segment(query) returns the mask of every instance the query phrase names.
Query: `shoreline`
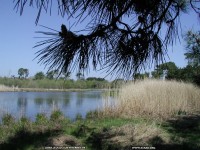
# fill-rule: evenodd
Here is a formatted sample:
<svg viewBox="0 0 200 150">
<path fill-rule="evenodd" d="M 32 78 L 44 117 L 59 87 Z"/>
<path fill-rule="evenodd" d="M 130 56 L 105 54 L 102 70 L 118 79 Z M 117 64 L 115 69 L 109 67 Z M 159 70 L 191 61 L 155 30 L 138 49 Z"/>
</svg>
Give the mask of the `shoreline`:
<svg viewBox="0 0 200 150">
<path fill-rule="evenodd" d="M 12 87 L 14 88 L 10 87 L 3 87 L 5 88 L 0 87 L 0 92 L 70 92 L 85 91 L 89 91 L 98 90 L 102 90 L 103 91 L 108 89 L 52 89 L 36 88 L 20 88 Z"/>
</svg>

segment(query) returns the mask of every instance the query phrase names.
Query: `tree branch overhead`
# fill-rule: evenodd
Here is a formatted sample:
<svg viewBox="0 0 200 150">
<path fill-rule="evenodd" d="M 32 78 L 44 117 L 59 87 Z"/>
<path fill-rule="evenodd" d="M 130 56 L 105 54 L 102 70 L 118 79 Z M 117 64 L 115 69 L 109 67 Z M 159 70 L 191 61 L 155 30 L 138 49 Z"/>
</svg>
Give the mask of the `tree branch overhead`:
<svg viewBox="0 0 200 150">
<path fill-rule="evenodd" d="M 71 72 L 75 69 L 83 72 L 90 68 L 89 63 L 91 61 L 95 70 L 98 66 L 102 69 L 106 70 L 108 74 L 112 74 L 116 76 L 122 76 L 127 79 L 134 76 L 138 72 L 155 62 L 156 64 L 164 60 L 164 57 L 167 53 L 167 46 L 174 43 L 173 42 L 179 35 L 178 27 L 179 23 L 179 18 L 182 13 L 186 13 L 189 7 L 195 10 L 199 14 L 199 9 L 198 7 L 199 1 L 178 0 L 129 0 L 125 1 L 119 0 L 105 0 L 57 0 L 56 2 L 51 0 L 15 0 L 15 9 L 22 13 L 26 5 L 35 6 L 38 8 L 38 14 L 36 20 L 36 24 L 38 23 L 42 8 L 47 12 L 53 13 L 51 11 L 54 4 L 57 4 L 58 12 L 63 16 L 67 15 L 69 20 L 73 17 L 77 18 L 77 23 L 81 23 L 82 20 L 86 20 L 88 17 L 91 18 L 90 26 L 88 34 L 78 34 L 68 29 L 65 25 L 61 25 L 61 32 L 48 32 L 49 35 L 54 37 L 39 42 L 35 47 L 46 46 L 37 52 L 37 57 L 39 57 L 39 62 L 49 66 L 49 69 L 55 68 L 61 72 Z M 160 38 L 161 30 L 164 26 L 166 30 L 164 39 Z M 40 32 L 44 34 L 47 32 Z"/>
</svg>

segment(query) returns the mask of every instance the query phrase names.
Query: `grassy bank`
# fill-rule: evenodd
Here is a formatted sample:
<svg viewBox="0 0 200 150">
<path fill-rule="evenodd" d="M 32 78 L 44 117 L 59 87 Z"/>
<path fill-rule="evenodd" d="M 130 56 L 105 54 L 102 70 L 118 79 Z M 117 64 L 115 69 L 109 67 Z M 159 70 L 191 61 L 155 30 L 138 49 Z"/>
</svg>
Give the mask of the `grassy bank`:
<svg viewBox="0 0 200 150">
<path fill-rule="evenodd" d="M 84 91 L 100 90 L 106 90 L 106 88 L 102 89 L 91 89 L 93 88 L 89 89 L 90 88 L 82 89 L 80 88 L 76 89 L 70 88 L 72 89 L 54 89 L 50 88 L 52 89 L 40 88 L 26 88 L 10 87 L 0 85 L 0 92 L 69 92 L 67 91 L 71 92 Z"/>
<path fill-rule="evenodd" d="M 191 116 L 187 118 L 182 117 L 160 123 L 158 121 L 139 118 L 126 119 L 124 118 L 108 118 L 100 117 L 100 114 L 93 112 L 88 113 L 87 119 L 83 120 L 80 115 L 77 115 L 76 121 L 72 122 L 65 118 L 60 111 L 54 111 L 49 119 L 43 114 L 38 114 L 34 123 L 24 117 L 17 121 L 15 121 L 11 115 L 5 115 L 2 120 L 2 124 L 0 126 L 0 150 L 15 149 L 23 150 L 40 149 L 44 149 L 49 147 L 60 148 L 79 147 L 83 149 L 94 150 L 112 150 L 131 149 L 135 146 L 149 147 L 157 149 L 166 149 L 189 150 L 187 149 L 196 150 L 200 148 L 200 135 L 198 134 L 200 131 L 200 116 Z"/>
</svg>

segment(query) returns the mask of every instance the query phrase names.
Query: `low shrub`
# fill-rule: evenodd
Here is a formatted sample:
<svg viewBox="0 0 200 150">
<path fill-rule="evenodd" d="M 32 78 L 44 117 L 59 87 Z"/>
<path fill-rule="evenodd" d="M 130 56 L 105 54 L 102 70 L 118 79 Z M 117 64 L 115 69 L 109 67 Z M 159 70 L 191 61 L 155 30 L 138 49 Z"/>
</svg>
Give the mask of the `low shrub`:
<svg viewBox="0 0 200 150">
<path fill-rule="evenodd" d="M 14 117 L 10 114 L 5 114 L 2 118 L 2 124 L 5 125 L 12 125 L 15 121 Z"/>
<path fill-rule="evenodd" d="M 50 117 L 50 121 L 59 121 L 63 119 L 64 117 L 63 113 L 59 110 L 56 110 L 52 112 Z"/>
<path fill-rule="evenodd" d="M 35 123 L 38 124 L 44 124 L 48 122 L 48 119 L 46 115 L 42 113 L 40 113 L 36 115 L 36 118 Z"/>
</svg>

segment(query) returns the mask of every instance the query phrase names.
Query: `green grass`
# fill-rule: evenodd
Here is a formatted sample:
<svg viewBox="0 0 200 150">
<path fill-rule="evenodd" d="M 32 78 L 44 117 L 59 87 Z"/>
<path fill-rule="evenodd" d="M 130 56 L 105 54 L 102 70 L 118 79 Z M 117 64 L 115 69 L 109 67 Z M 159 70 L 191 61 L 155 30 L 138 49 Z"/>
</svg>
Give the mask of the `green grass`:
<svg viewBox="0 0 200 150">
<path fill-rule="evenodd" d="M 44 146 L 48 146 L 49 139 L 56 137 L 59 135 L 70 136 L 74 136 L 77 141 L 81 141 L 82 146 L 86 146 L 89 149 L 95 149 L 94 145 L 95 145 L 93 134 L 98 134 L 103 131 L 107 131 L 114 127 L 119 127 L 128 124 L 138 124 L 145 121 L 141 119 L 136 119 L 110 118 L 86 119 L 85 120 L 77 118 L 77 121 L 73 122 L 70 122 L 69 119 L 63 117 L 63 114 L 59 111 L 54 111 L 50 117 L 50 119 L 43 114 L 38 114 L 34 123 L 30 121 L 25 117 L 15 122 L 10 115 L 6 115 L 4 118 L 5 123 L 2 122 L 0 129 L 0 149 L 15 149 L 16 147 L 19 149 L 35 149 L 40 148 Z"/>
<path fill-rule="evenodd" d="M 84 119 L 80 119 L 80 114 L 76 121 L 72 122 L 67 118 L 65 118 L 59 110 L 53 112 L 49 118 L 42 114 L 38 114 L 35 121 L 33 122 L 24 117 L 19 120 L 14 120 L 12 116 L 6 115 L 0 126 L 0 149 L 17 149 L 21 150 L 42 149 L 46 146 L 83 146 L 90 150 L 99 150 L 104 149 L 106 150 L 131 148 L 131 146 L 153 146 L 157 149 L 176 149 L 185 150 L 187 149 L 196 150 L 200 148 L 200 134 L 200 116 L 189 116 L 181 117 L 161 122 L 150 119 L 136 118 L 109 118 L 99 117 L 96 113 L 96 117 Z"/>
</svg>

